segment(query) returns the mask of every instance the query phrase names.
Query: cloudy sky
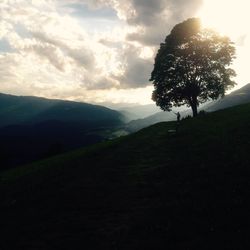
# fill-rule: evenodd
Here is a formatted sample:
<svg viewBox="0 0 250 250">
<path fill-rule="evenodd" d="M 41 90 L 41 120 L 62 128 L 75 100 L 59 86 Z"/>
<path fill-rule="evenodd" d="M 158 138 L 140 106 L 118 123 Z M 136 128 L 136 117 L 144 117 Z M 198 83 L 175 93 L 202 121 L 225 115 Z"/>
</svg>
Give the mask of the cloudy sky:
<svg viewBox="0 0 250 250">
<path fill-rule="evenodd" d="M 248 13 L 250 5 L 249 0 L 0 0 L 0 92 L 21 95 L 32 95 L 90 102 L 137 103 L 146 104 L 151 102 L 152 85 L 148 80 L 153 67 L 154 58 L 159 46 L 174 25 L 190 17 L 197 16 L 201 17 L 205 25 L 214 27 L 220 32 L 230 36 L 237 46 L 237 59 L 233 65 L 238 74 L 236 81 L 242 86 L 250 81 L 250 77 L 248 73 L 250 50 L 250 18 Z"/>
</svg>

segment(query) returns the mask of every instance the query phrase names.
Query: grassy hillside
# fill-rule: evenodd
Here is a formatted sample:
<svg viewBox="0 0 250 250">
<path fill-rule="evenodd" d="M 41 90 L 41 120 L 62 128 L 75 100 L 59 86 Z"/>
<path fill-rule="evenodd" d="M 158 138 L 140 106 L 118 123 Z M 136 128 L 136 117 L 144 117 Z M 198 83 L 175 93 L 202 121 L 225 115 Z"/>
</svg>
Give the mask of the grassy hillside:
<svg viewBox="0 0 250 250">
<path fill-rule="evenodd" d="M 250 168 L 250 104 L 233 108 L 182 121 L 177 134 L 168 132 L 176 127 L 175 122 L 161 123 L 142 130 L 132 135 L 36 163 L 1 173 L 0 216 L 1 236 L 0 249 L 115 249 L 248 249 L 250 245 L 249 235 L 250 227 Z"/>
</svg>

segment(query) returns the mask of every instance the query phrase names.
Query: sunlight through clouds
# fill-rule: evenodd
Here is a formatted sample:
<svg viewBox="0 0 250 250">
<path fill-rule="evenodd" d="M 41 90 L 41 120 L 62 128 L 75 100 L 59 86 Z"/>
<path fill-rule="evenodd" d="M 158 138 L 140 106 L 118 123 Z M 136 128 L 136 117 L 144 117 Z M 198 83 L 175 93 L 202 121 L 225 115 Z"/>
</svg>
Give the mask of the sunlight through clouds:
<svg viewBox="0 0 250 250">
<path fill-rule="evenodd" d="M 249 32 L 249 27 L 248 29 L 250 19 L 249 14 L 250 3 L 249 0 L 205 0 L 204 5 L 201 10 L 199 15 L 201 16 L 204 25 L 211 27 L 217 30 L 221 33 L 229 36 L 234 39 L 236 39 L 240 36 Z"/>
<path fill-rule="evenodd" d="M 247 56 L 250 51 L 248 24 L 249 20 L 247 0 L 234 1 L 218 0 L 205 0 L 203 7 L 202 0 L 158 0 L 154 1 L 136 0 L 21 0 L 5 0 L 0 2 L 0 92 L 24 95 L 36 95 L 54 98 L 60 98 L 93 102 L 121 102 L 152 103 L 150 98 L 152 90 L 151 84 L 148 80 L 153 69 L 154 57 L 161 43 L 174 25 L 190 17 L 200 15 L 206 25 L 214 26 L 223 33 L 230 35 L 237 45 L 237 53 L 238 57 L 234 64 L 238 74 L 237 81 L 241 84 L 245 84 L 249 81 L 247 65 Z"/>
<path fill-rule="evenodd" d="M 201 18 L 204 26 L 212 28 L 216 30 L 221 34 L 229 36 L 235 44 L 236 48 L 236 59 L 233 66 L 237 73 L 236 81 L 238 84 L 237 88 L 241 87 L 246 84 L 250 82 L 249 69 L 248 69 L 250 50 L 250 31 L 249 27 L 250 19 L 249 11 L 250 7 L 250 0 L 205 0 L 203 6 L 198 14 Z"/>
</svg>

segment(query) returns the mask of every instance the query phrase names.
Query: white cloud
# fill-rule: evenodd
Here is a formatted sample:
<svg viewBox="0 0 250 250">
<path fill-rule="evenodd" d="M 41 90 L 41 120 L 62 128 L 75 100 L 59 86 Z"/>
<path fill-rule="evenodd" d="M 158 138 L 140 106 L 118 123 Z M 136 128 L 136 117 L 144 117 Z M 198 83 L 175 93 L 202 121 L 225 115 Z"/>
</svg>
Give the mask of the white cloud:
<svg viewBox="0 0 250 250">
<path fill-rule="evenodd" d="M 152 89 L 148 80 L 153 66 L 154 56 L 158 47 L 174 24 L 193 15 L 200 5 L 201 0 L 116 0 L 2 0 L 0 4 L 0 40 L 5 39 L 13 50 L 0 52 L 0 91 L 15 94 L 36 95 L 56 98 L 79 99 L 91 102 L 103 101 L 118 102 L 151 102 L 150 98 Z M 95 15 L 95 19 L 91 20 L 86 14 Z M 115 12 L 117 17 L 113 18 Z"/>
</svg>

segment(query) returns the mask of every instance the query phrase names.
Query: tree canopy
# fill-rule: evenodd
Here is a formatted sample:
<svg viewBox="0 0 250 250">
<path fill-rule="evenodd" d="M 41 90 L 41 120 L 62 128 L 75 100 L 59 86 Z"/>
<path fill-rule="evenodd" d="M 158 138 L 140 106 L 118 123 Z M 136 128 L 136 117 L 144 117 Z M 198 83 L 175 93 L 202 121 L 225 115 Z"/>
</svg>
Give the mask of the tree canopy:
<svg viewBox="0 0 250 250">
<path fill-rule="evenodd" d="M 214 100 L 220 97 L 224 96 L 225 92 L 236 84 L 232 79 L 236 74 L 234 70 L 229 67 L 235 57 L 235 47 L 228 37 L 221 35 L 210 29 L 203 28 L 199 18 L 191 18 L 173 27 L 171 32 L 166 38 L 164 43 L 161 43 L 157 54 L 155 60 L 154 68 L 152 72 L 150 81 L 153 81 L 154 89 L 152 98 L 162 110 L 169 111 L 174 106 L 186 105 L 191 106 L 193 112 L 193 116 L 197 116 L 197 107 L 208 100 Z"/>
</svg>

